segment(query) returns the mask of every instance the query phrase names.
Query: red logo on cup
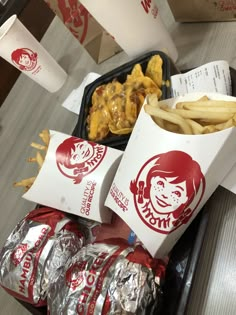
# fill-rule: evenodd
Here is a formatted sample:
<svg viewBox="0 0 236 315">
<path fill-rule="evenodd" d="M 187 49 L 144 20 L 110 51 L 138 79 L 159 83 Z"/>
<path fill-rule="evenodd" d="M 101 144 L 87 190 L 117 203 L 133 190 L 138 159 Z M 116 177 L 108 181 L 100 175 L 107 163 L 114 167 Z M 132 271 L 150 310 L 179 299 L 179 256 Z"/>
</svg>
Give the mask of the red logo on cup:
<svg viewBox="0 0 236 315">
<path fill-rule="evenodd" d="M 87 264 L 85 260 L 84 262 L 76 263 L 71 266 L 66 272 L 66 285 L 74 291 L 83 281 L 84 277 L 83 275 L 83 271 L 84 271 Z"/>
<path fill-rule="evenodd" d="M 11 257 L 13 263 L 16 267 L 21 262 L 24 256 L 27 251 L 28 245 L 26 244 L 21 244 L 17 247 L 16 247 L 14 251 L 12 252 Z"/>
<path fill-rule="evenodd" d="M 94 171 L 99 165 L 102 161 L 105 156 L 107 149 L 107 147 L 82 139 L 74 137 L 70 137 L 63 142 L 59 145 L 56 151 L 56 160 L 58 168 L 63 175 L 69 178 L 73 179 L 75 184 L 79 184 L 85 176 Z"/>
<path fill-rule="evenodd" d="M 135 207 L 138 214 L 142 221 L 151 229 L 163 234 L 167 234 L 174 231 L 180 226 L 187 223 L 191 217 L 194 211 L 198 206 L 203 196 L 205 189 L 205 179 L 201 171 L 199 164 L 195 161 L 187 153 L 180 151 L 172 151 L 154 156 L 145 163 L 140 170 L 135 180 L 131 181 L 130 185 L 130 189 L 133 194 Z"/>
<path fill-rule="evenodd" d="M 146 13 L 150 13 L 149 12 L 151 6 L 152 0 L 145 0 L 141 1 L 141 4 Z"/>
<path fill-rule="evenodd" d="M 30 49 L 26 48 L 19 48 L 12 52 L 11 57 L 13 63 L 21 70 L 30 71 L 34 69 L 36 67 L 37 63 L 37 59 L 38 55 Z"/>
</svg>

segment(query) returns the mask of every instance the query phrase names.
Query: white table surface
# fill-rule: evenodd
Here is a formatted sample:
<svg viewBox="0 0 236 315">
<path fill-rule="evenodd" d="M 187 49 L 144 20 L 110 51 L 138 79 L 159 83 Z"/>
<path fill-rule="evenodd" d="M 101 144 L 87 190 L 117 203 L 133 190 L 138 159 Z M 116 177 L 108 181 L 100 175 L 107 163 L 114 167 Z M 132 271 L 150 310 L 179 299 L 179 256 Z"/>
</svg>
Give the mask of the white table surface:
<svg viewBox="0 0 236 315">
<path fill-rule="evenodd" d="M 16 224 L 27 213 L 34 208 L 34 204 L 21 198 L 22 190 L 11 187 L 14 181 L 31 176 L 33 170 L 25 161 L 32 151 L 29 145 L 42 129 L 48 128 L 71 134 L 77 121 L 77 116 L 60 106 L 73 88 L 78 87 L 87 73 L 93 71 L 102 74 L 130 60 L 123 51 L 99 65 L 97 65 L 59 20 L 55 18 L 41 41 L 44 46 L 64 68 L 69 74 L 68 80 L 61 90 L 52 95 L 23 75 L 20 76 L 4 103 L 0 108 L 0 192 L 0 237 L 1 246 Z M 187 315 L 236 315 L 236 232 L 236 196 L 219 187 L 209 203 L 209 211 L 210 215 L 207 232 L 204 241 L 190 297 Z M 182 24 L 175 22 L 167 3 L 159 0 L 160 13 L 175 43 L 179 53 L 179 58 L 176 64 L 180 70 L 196 67 L 210 61 L 223 59 L 228 61 L 231 67 L 236 68 L 236 22 L 194 23 Z M 29 313 L 23 307 L 1 289 L 0 294 L 1 309 L 0 314 L 8 315 Z"/>
</svg>

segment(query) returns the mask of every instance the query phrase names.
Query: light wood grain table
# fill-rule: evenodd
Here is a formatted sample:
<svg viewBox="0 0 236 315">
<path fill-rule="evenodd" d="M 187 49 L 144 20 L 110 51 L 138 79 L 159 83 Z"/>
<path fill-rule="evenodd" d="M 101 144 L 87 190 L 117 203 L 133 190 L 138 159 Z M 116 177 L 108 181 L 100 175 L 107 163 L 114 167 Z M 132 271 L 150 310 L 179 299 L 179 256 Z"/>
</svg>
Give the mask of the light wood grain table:
<svg viewBox="0 0 236 315">
<path fill-rule="evenodd" d="M 123 51 L 98 66 L 91 58 L 59 20 L 55 18 L 41 41 L 44 46 L 64 68 L 69 74 L 67 81 L 61 90 L 54 94 L 49 93 L 28 78 L 21 74 L 9 95 L 0 109 L 0 206 L 0 240 L 1 246 L 20 219 L 34 208 L 35 204 L 21 198 L 22 190 L 11 187 L 13 182 L 32 175 L 32 168 L 25 161 L 32 151 L 29 145 L 32 139 L 37 139 L 37 133 L 45 127 L 67 133 L 71 133 L 77 121 L 77 115 L 65 110 L 61 105 L 73 88 L 77 88 L 87 73 L 92 71 L 102 74 L 130 60 Z M 187 315 L 236 315 L 236 196 L 219 186 L 209 204 L 209 218 L 208 227 L 195 276 L 187 310 Z M 160 13 L 176 44 L 179 54 L 179 58 L 176 64 L 180 70 L 193 68 L 213 60 L 227 60 L 232 68 L 236 68 L 236 22 L 197 23 L 181 24 L 175 22 L 167 3 L 159 0 Z M 1 289 L 0 293 L 1 315 L 29 314 L 25 309 Z"/>
</svg>

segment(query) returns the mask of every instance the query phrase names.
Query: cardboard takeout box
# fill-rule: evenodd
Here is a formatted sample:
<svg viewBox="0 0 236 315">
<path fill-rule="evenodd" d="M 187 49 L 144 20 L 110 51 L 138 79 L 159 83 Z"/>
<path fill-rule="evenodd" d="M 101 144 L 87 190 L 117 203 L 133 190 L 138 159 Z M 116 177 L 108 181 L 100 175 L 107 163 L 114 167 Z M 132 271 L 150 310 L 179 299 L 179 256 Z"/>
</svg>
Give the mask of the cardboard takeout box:
<svg viewBox="0 0 236 315">
<path fill-rule="evenodd" d="M 80 43 L 84 48 L 97 63 L 100 63 L 120 52 L 122 50 L 111 35 L 102 27 L 84 7 L 78 0 L 44 0 L 54 13 L 55 13 L 68 29 L 71 33 Z"/>
<path fill-rule="evenodd" d="M 40 204 L 54 208 L 99 222 L 110 222 L 111 218 L 111 211 L 104 206 L 104 202 L 115 173 L 120 161 L 123 152 L 112 148 L 54 131 L 50 130 L 50 141 L 44 163 L 35 181 L 29 190 L 22 197 Z"/>
<path fill-rule="evenodd" d="M 183 0 L 179 1 L 173 0 L 168 0 L 168 3 L 176 21 L 183 22 L 192 22 L 215 21 L 229 21 L 236 20 L 236 0 L 196 0 L 198 1 L 192 0 Z"/>
<path fill-rule="evenodd" d="M 229 128 L 215 133 L 196 135 L 186 135 L 170 132 L 160 128 L 142 108 L 115 176 L 108 195 L 105 204 L 122 218 L 136 234 L 139 239 L 153 256 L 161 258 L 166 256 L 209 198 L 225 176 L 235 163 L 236 145 L 235 139 L 236 133 L 236 128 Z M 211 93 L 196 93 L 163 101 L 171 107 L 175 107 L 175 102 L 187 100 L 196 100 L 206 94 L 210 99 L 231 100 L 236 101 L 234 97 Z"/>
</svg>

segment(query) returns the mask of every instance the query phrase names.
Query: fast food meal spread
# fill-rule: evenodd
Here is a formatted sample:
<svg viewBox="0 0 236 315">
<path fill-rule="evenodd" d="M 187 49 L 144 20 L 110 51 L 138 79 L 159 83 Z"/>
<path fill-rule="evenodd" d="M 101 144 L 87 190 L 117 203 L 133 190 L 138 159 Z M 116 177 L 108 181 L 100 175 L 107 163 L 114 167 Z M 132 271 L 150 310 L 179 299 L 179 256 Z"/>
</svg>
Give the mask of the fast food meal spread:
<svg viewBox="0 0 236 315">
<path fill-rule="evenodd" d="M 84 244 L 84 238 L 78 228 L 78 224 L 67 217 L 64 213 L 54 209 L 43 207 L 32 211 L 24 218 L 19 222 L 6 241 L 0 253 L 0 284 L 10 294 L 19 299 L 38 306 L 46 305 L 46 300 L 49 284 L 56 275 L 65 264 Z"/>
<path fill-rule="evenodd" d="M 121 239 L 111 239 L 105 241 L 84 246 L 78 253 L 73 256 L 71 261 L 66 264 L 63 272 L 51 282 L 48 295 L 48 307 L 50 314 L 101 314 L 106 315 L 111 314 L 155 314 L 156 309 L 155 306 L 159 304 L 160 286 L 160 281 L 164 278 L 165 266 L 162 261 L 151 258 L 147 251 L 140 246 L 134 247 L 129 246 Z"/>
<path fill-rule="evenodd" d="M 109 133 L 120 135 L 123 134 L 129 134 L 132 130 L 144 101 L 146 94 L 155 93 L 159 100 L 162 94 L 161 88 L 162 86 L 162 69 L 163 59 L 158 55 L 151 56 L 151 58 L 144 73 L 140 64 L 136 64 L 133 68 L 132 72 L 127 77 L 125 82 L 121 83 L 114 79 L 112 82 L 97 87 L 93 93 L 92 98 L 92 102 L 87 120 L 88 128 L 88 139 L 94 141 L 102 140 L 107 137 Z"/>
<path fill-rule="evenodd" d="M 57 184 L 56 196 L 67 208 L 62 210 L 72 209 L 72 191 L 76 190 L 75 209 L 80 208 L 78 195 L 82 202 L 83 215 L 75 222 L 60 211 L 45 207 L 34 210 L 19 223 L 7 240 L 0 255 L 0 284 L 9 293 L 17 298 L 37 306 L 47 305 L 49 314 L 120 314 L 155 314 L 160 304 L 162 286 L 169 254 L 176 242 L 220 183 L 234 163 L 233 155 L 236 151 L 236 145 L 228 146 L 229 137 L 235 136 L 235 129 L 225 131 L 223 136 L 205 134 L 214 133 L 236 126 L 236 103 L 234 98 L 212 99 L 205 95 L 198 98 L 189 99 L 175 103 L 177 99 L 167 100 L 161 100 L 163 81 L 163 61 L 159 54 L 150 57 L 145 70 L 140 63 L 135 64 L 130 74 L 126 77 L 125 82 L 120 82 L 116 79 L 95 89 L 92 95 L 90 111 L 86 117 L 89 145 L 85 146 L 82 142 L 87 140 L 70 137 L 71 147 L 63 137 L 63 150 L 56 150 L 58 160 L 50 183 L 52 187 L 58 170 L 72 186 L 65 187 L 65 179 Z M 105 161 L 104 169 L 100 169 L 99 178 L 109 175 L 111 179 L 105 192 L 104 184 L 89 177 L 102 160 L 108 147 L 98 148 L 95 156 L 91 147 L 100 145 L 96 142 L 112 135 L 131 134 L 130 140 L 124 153 L 114 153 L 117 163 L 113 174 L 109 168 L 109 159 Z M 45 154 L 51 152 L 50 132 L 45 129 L 39 135 L 42 143 L 31 142 L 31 146 L 37 150 L 35 156 L 28 158 L 28 162 L 35 163 L 40 171 L 47 175 L 52 168 Z M 90 210 L 100 211 L 101 204 L 111 213 L 112 221 L 96 219 L 89 217 Z M 27 194 L 33 190 L 36 184 L 36 176 L 13 183 L 15 187 L 24 187 Z M 200 141 L 198 135 L 202 135 L 209 140 L 209 153 L 206 157 L 200 152 L 205 143 Z M 219 162 L 227 158 L 227 163 L 216 172 L 215 161 Z M 92 205 L 96 185 L 101 187 L 101 192 Z M 85 188 L 80 198 L 78 187 L 85 180 Z M 40 190 L 38 185 L 35 190 L 46 195 L 46 190 Z M 68 199 L 64 197 L 66 189 L 70 192 Z M 62 160 L 66 146 L 66 163 Z M 49 206 L 40 199 L 36 202 Z M 150 134 L 159 141 L 155 142 L 151 139 Z M 133 163 L 135 154 L 137 164 Z"/>
</svg>

